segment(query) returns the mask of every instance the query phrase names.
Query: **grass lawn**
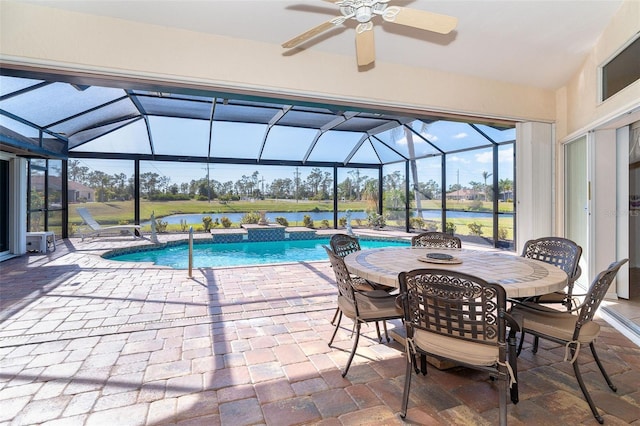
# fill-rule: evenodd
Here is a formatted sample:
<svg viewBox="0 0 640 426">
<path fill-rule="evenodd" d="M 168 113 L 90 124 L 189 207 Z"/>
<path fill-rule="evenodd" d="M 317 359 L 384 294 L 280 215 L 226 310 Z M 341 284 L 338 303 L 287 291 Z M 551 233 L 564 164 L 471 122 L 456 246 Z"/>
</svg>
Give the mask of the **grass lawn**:
<svg viewBox="0 0 640 426">
<path fill-rule="evenodd" d="M 473 202 L 468 200 L 447 200 L 447 210 L 468 211 L 487 212 L 489 213 L 493 211 L 493 202 L 490 201 L 486 202 L 480 202 L 479 208 L 475 208 L 475 204 L 479 204 L 477 201 Z M 442 202 L 439 200 L 422 200 L 421 205 L 422 209 L 431 209 L 440 210 L 442 207 Z M 502 213 L 513 213 L 513 202 L 498 202 L 498 211 Z M 415 201 L 412 204 L 412 210 L 416 208 Z"/>
<path fill-rule="evenodd" d="M 300 200 L 273 200 L 235 201 L 226 203 L 190 200 L 186 201 L 177 201 L 151 202 L 143 200 L 141 204 L 141 220 L 147 221 L 153 211 L 157 219 L 174 214 L 214 214 L 256 212 L 265 210 L 270 213 L 286 212 L 305 212 L 314 211 L 323 212 L 332 211 L 334 202 L 328 201 Z M 134 223 L 134 208 L 133 201 L 113 201 L 115 202 L 97 203 L 69 204 L 69 221 L 77 227 L 81 224 L 82 220 L 76 211 L 76 207 L 86 207 L 91 213 L 97 222 L 105 226 L 126 223 Z M 483 236 L 492 235 L 492 218 L 458 218 L 448 220 L 456 225 L 456 233 L 462 235 L 471 235 L 471 230 L 467 225 L 474 222 L 482 226 Z M 364 202 L 339 202 L 339 210 L 366 211 L 370 206 Z M 513 239 L 513 220 L 504 218 L 500 222 L 500 227 L 506 235 L 506 239 Z M 469 201 L 448 201 L 447 207 L 452 210 L 469 210 Z M 422 209 L 439 209 L 442 203 L 432 200 L 422 201 Z M 513 203 L 499 203 L 500 212 L 513 213 Z M 182 230 L 180 224 L 167 226 L 167 232 L 178 232 Z M 480 211 L 491 212 L 492 202 L 483 203 Z M 404 222 L 387 221 L 387 225 L 404 227 Z M 366 219 L 358 223 L 352 221 L 353 227 L 366 226 Z M 296 223 L 290 222 L 289 226 L 302 226 L 302 222 Z M 320 228 L 321 224 L 316 220 L 315 227 Z M 199 224 L 195 224 L 194 229 L 200 231 Z M 329 221 L 329 227 L 333 229 L 333 221 Z M 232 227 L 239 227 L 239 223 L 234 223 Z M 143 233 L 151 230 L 143 228 Z"/>
<path fill-rule="evenodd" d="M 298 200 L 273 200 L 235 201 L 226 203 L 190 200 L 186 201 L 175 201 L 151 202 L 143 200 L 141 204 L 141 221 L 148 221 L 153 211 L 156 219 L 175 214 L 216 214 L 254 212 L 265 210 L 270 213 L 287 212 L 306 212 L 310 211 L 329 212 L 333 210 L 333 202 L 328 201 Z M 114 225 L 122 223 L 134 223 L 134 206 L 133 201 L 115 201 L 103 203 L 98 202 L 78 204 L 69 204 L 69 221 L 79 226 L 83 221 L 76 211 L 76 207 L 86 207 L 97 222 L 103 225 Z M 348 210 L 363 211 L 367 209 L 367 202 L 340 202 L 338 208 L 342 211 Z"/>
</svg>

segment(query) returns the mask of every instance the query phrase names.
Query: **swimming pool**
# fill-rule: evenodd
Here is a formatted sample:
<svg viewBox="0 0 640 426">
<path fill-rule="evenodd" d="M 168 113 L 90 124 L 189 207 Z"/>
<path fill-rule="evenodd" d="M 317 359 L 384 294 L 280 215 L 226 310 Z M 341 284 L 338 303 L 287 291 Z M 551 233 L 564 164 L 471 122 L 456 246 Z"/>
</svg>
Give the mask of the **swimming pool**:
<svg viewBox="0 0 640 426">
<path fill-rule="evenodd" d="M 193 267 L 220 267 L 256 265 L 327 260 L 327 254 L 321 245 L 329 245 L 329 239 L 311 239 L 307 240 L 299 240 L 264 242 L 220 243 L 202 243 L 194 244 Z M 111 260 L 130 262 L 152 262 L 157 265 L 169 266 L 175 269 L 188 269 L 188 244 L 185 242 L 180 244 L 107 257 Z M 403 247 L 410 246 L 410 241 L 388 240 L 374 240 L 360 239 L 362 249 L 386 247 Z"/>
</svg>

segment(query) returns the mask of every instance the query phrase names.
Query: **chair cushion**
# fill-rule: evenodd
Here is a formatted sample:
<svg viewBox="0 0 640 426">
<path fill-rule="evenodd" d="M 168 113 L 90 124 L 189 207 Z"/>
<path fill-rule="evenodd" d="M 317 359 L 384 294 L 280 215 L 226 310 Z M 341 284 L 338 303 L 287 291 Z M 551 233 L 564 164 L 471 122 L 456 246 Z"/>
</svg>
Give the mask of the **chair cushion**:
<svg viewBox="0 0 640 426">
<path fill-rule="evenodd" d="M 522 315 L 524 331 L 530 331 L 567 341 L 572 341 L 577 319 L 577 316 L 570 313 L 557 310 L 539 305 L 535 305 L 536 310 L 529 308 L 526 304 L 513 306 L 512 315 Z M 590 321 L 581 327 L 580 333 L 577 340 L 581 343 L 589 343 L 595 339 L 598 335 L 601 327 L 593 321 Z M 537 311 L 541 309 L 544 311 Z"/>
<path fill-rule="evenodd" d="M 374 288 L 369 282 L 364 279 L 360 277 L 354 276 L 351 277 L 351 282 L 353 287 L 356 291 L 363 292 L 373 291 L 375 289 Z"/>
<path fill-rule="evenodd" d="M 537 302 L 540 303 L 562 303 L 566 300 L 567 296 L 567 294 L 563 292 L 553 292 L 555 293 L 551 293 L 540 295 L 542 296 L 537 297 Z"/>
<path fill-rule="evenodd" d="M 415 345 L 428 353 L 465 363 L 472 365 L 483 366 L 490 366 L 496 364 L 499 358 L 499 349 L 497 345 L 490 345 L 466 340 L 431 332 L 425 330 L 417 329 L 414 334 L 413 340 Z"/>
<path fill-rule="evenodd" d="M 369 320 L 401 318 L 403 313 L 397 309 L 395 303 L 395 296 L 389 296 L 387 293 L 385 298 L 379 297 L 370 298 L 365 295 L 368 293 L 356 293 L 356 297 L 358 305 L 361 320 Z M 350 301 L 342 296 L 338 297 L 338 305 L 343 314 L 352 319 L 355 318 L 355 307 Z"/>
</svg>

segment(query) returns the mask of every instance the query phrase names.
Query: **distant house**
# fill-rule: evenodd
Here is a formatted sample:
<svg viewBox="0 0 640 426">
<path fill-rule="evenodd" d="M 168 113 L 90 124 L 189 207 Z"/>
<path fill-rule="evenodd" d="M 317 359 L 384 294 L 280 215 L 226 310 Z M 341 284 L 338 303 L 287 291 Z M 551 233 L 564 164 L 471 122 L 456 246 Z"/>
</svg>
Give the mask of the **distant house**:
<svg viewBox="0 0 640 426">
<path fill-rule="evenodd" d="M 460 190 L 452 191 L 447 193 L 446 198 L 450 200 L 473 200 L 477 193 L 469 189 L 458 189 Z"/>
<path fill-rule="evenodd" d="M 80 183 L 72 181 L 68 181 L 68 201 L 72 202 L 95 201 L 95 190 Z"/>
<path fill-rule="evenodd" d="M 500 191 L 500 195 L 499 200 L 504 201 L 513 200 L 514 195 L 513 190 L 509 190 L 501 192 Z"/>
<path fill-rule="evenodd" d="M 95 190 L 80 183 L 72 181 L 68 181 L 68 202 L 70 203 L 74 202 L 95 201 Z M 31 185 L 32 189 L 40 192 L 44 192 L 44 176 L 31 176 Z M 61 178 L 57 176 L 49 176 L 48 180 L 49 184 L 49 191 L 60 191 L 62 186 L 61 183 Z"/>
</svg>

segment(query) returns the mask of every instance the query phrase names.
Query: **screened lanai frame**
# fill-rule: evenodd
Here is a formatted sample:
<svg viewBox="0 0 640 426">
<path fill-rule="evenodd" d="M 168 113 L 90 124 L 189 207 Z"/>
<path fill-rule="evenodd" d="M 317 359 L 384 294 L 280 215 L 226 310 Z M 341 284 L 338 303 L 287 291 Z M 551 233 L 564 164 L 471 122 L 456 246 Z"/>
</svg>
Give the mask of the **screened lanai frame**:
<svg viewBox="0 0 640 426">
<path fill-rule="evenodd" d="M 329 168 L 333 170 L 335 195 L 339 168 L 377 170 L 379 187 L 378 213 L 382 213 L 384 206 L 382 191 L 383 167 L 403 163 L 405 170 L 405 230 L 410 231 L 411 206 L 410 169 L 416 160 L 433 157 L 442 158 L 442 185 L 446 185 L 446 158 L 485 148 L 493 150 L 492 185 L 496 194 L 498 186 L 498 147 L 515 143 L 514 122 L 457 117 L 441 117 L 436 114 L 385 112 L 358 105 L 330 105 L 308 100 L 279 99 L 263 95 L 221 92 L 199 88 L 169 87 L 155 83 L 114 81 L 104 79 L 2 69 L 0 84 L 0 113 L 3 148 L 34 157 L 68 159 L 93 158 L 133 160 L 138 174 L 140 161 L 177 161 L 187 163 L 263 165 Z M 183 125 L 196 130 L 200 137 L 197 143 L 180 144 L 180 153 L 166 150 L 173 145 L 165 137 L 167 133 L 177 134 Z M 430 135 L 427 130 L 446 125 L 465 129 L 469 137 L 454 140 Z M 234 153 L 225 128 L 234 125 L 255 138 L 244 137 L 243 149 Z M 114 142 L 118 134 L 130 130 L 146 136 L 146 144 L 140 147 Z M 498 197 L 494 196 L 494 239 L 497 246 Z M 440 192 L 442 207 L 442 225 L 446 222 L 447 192 Z M 140 223 L 139 188 L 136 186 L 135 222 Z M 67 191 L 63 191 L 64 222 L 68 206 Z M 337 222 L 338 203 L 334 196 L 334 227 Z M 414 139 L 411 152 L 406 137 Z M 296 141 L 294 150 L 290 141 L 293 134 Z M 50 99 L 56 99 L 55 109 L 50 106 Z M 289 148 L 278 151 L 273 145 Z M 159 128 L 174 129 L 167 132 L 158 131 Z M 63 226 L 62 234 L 67 237 L 67 229 Z M 63 182 L 67 178 L 65 163 Z M 135 182 L 139 186 L 139 177 L 136 173 Z"/>
</svg>

